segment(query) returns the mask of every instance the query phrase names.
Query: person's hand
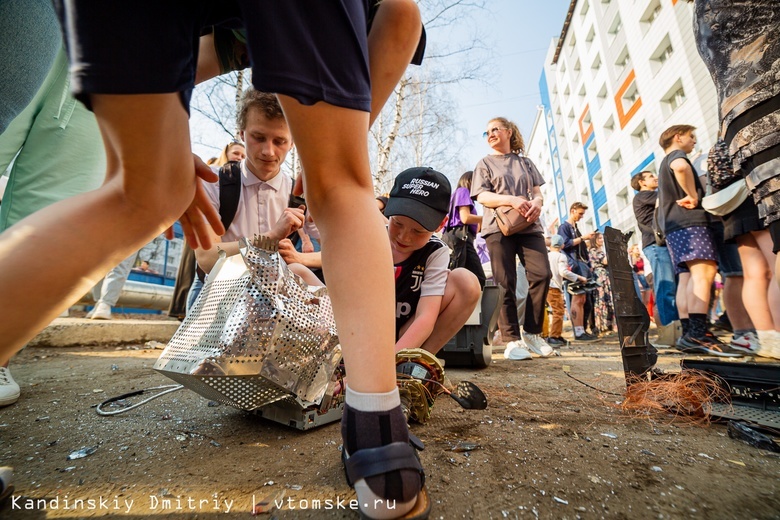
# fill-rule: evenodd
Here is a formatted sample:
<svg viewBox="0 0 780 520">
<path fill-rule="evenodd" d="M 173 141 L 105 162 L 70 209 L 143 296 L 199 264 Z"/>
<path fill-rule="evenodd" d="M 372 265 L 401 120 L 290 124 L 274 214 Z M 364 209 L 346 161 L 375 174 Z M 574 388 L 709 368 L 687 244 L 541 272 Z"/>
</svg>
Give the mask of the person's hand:
<svg viewBox="0 0 780 520">
<path fill-rule="evenodd" d="M 285 238 L 279 241 L 278 248 L 279 253 L 282 258 L 288 265 L 294 263 L 300 263 L 299 254 L 295 248 L 291 240 Z"/>
<path fill-rule="evenodd" d="M 583 235 L 581 235 L 582 241 L 589 240 L 593 237 L 594 232 L 590 232 Z"/>
<path fill-rule="evenodd" d="M 685 197 L 676 201 L 677 204 L 682 207 L 690 210 L 695 209 L 698 205 L 698 198 L 690 196 L 691 195 L 686 195 Z"/>
<path fill-rule="evenodd" d="M 302 238 L 302 252 L 305 253 L 313 253 L 314 251 L 314 247 L 312 242 L 310 238 L 306 235 L 306 238 Z"/>
<path fill-rule="evenodd" d="M 535 222 L 539 217 L 541 213 L 541 201 L 538 199 L 534 199 L 530 201 L 523 197 L 516 197 L 516 199 L 512 206 L 519 211 L 530 222 Z"/>
<path fill-rule="evenodd" d="M 578 276 L 578 281 L 584 283 L 586 283 L 587 282 L 587 278 L 583 276 Z"/>
<path fill-rule="evenodd" d="M 201 248 L 209 249 L 213 246 L 210 228 L 218 237 L 224 234 L 225 230 L 218 212 L 211 203 L 200 180 L 213 183 L 218 181 L 219 176 L 197 156 L 193 154 L 194 165 L 196 177 L 195 182 L 195 194 L 191 204 L 179 220 L 187 243 L 193 249 Z M 166 238 L 171 239 L 175 238 L 172 225 L 165 233 Z"/>
<path fill-rule="evenodd" d="M 305 221 L 305 206 L 302 205 L 297 208 L 286 208 L 280 218 L 268 234 L 269 237 L 281 240 L 302 227 Z"/>
</svg>

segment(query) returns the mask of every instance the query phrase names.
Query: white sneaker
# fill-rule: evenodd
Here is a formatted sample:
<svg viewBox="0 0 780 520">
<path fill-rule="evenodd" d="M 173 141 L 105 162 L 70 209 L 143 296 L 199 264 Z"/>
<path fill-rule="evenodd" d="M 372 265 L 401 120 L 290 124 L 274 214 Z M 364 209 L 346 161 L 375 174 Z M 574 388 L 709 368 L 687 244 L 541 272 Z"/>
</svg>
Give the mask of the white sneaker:
<svg viewBox="0 0 780 520">
<path fill-rule="evenodd" d="M 7 406 L 16 402 L 20 395 L 20 387 L 14 380 L 8 368 L 4 367 L 0 367 L 0 406 Z"/>
<path fill-rule="evenodd" d="M 769 345 L 771 349 L 770 356 L 776 359 L 780 359 L 780 332 L 776 331 L 771 331 L 770 337 L 770 341 Z"/>
<path fill-rule="evenodd" d="M 95 320 L 112 320 L 111 306 L 101 301 L 98 301 L 95 306 L 95 308 L 91 311 L 91 315 L 89 315 L 89 318 Z"/>
<path fill-rule="evenodd" d="M 524 343 L 520 340 L 515 340 L 507 343 L 504 353 L 504 358 L 512 360 L 521 360 L 532 359 L 531 355 L 525 347 Z"/>
<path fill-rule="evenodd" d="M 755 353 L 755 355 L 763 357 L 772 358 L 774 357 L 774 349 L 773 344 L 777 341 L 775 338 L 776 331 L 767 331 L 761 330 L 757 332 L 757 336 L 759 345 Z"/>
<path fill-rule="evenodd" d="M 539 334 L 532 334 L 524 332 L 523 337 L 525 343 L 531 351 L 542 357 L 547 357 L 554 354 L 554 350 Z"/>
<path fill-rule="evenodd" d="M 733 349 L 752 355 L 754 355 L 758 352 L 760 347 L 758 338 L 755 332 L 750 331 L 740 334 L 734 334 L 730 344 Z"/>
</svg>

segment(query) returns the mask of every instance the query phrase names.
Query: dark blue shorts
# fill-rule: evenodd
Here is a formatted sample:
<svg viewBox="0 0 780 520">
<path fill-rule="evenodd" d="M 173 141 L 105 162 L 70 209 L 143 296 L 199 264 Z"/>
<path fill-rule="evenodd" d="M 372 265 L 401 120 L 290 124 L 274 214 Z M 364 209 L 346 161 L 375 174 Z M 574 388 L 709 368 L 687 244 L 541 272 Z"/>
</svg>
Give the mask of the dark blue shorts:
<svg viewBox="0 0 780 520">
<path fill-rule="evenodd" d="M 56 0 L 71 63 L 73 93 L 89 107 L 89 94 L 146 94 L 179 92 L 187 110 L 194 85 L 199 37 L 213 26 L 233 29 L 246 28 L 253 84 L 258 90 L 288 95 L 307 106 L 322 101 L 336 106 L 370 112 L 370 85 L 367 48 L 366 5 L 365 0 L 289 1 L 255 0 L 150 0 L 117 1 L 94 0 Z"/>
<path fill-rule="evenodd" d="M 718 264 L 718 269 L 722 277 L 743 276 L 743 270 L 737 244 L 732 241 L 726 242 L 724 238 L 724 225 L 713 225 L 710 229 L 715 246 Z"/>
<path fill-rule="evenodd" d="M 717 262 L 717 255 L 715 246 L 711 231 L 707 227 L 697 226 L 674 231 L 666 236 L 667 245 L 676 274 L 689 272 L 686 262 L 696 260 L 705 260 Z"/>
</svg>

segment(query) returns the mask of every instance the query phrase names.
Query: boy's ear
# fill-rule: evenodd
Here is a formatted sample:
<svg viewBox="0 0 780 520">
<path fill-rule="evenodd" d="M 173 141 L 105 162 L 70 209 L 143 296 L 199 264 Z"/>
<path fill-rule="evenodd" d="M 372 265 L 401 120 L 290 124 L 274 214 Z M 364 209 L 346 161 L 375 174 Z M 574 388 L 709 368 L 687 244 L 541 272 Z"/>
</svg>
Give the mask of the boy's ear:
<svg viewBox="0 0 780 520">
<path fill-rule="evenodd" d="M 434 232 L 438 232 L 442 230 L 446 224 L 448 220 L 448 215 L 446 215 L 443 219 L 439 226 Z"/>
</svg>

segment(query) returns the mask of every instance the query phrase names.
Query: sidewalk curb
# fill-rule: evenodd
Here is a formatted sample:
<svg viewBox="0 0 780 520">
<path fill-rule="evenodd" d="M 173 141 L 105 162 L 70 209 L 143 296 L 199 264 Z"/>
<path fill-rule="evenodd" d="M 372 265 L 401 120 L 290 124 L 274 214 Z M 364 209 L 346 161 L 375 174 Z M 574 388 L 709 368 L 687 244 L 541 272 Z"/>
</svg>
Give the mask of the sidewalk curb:
<svg viewBox="0 0 780 520">
<path fill-rule="evenodd" d="M 156 341 L 167 343 L 181 324 L 174 320 L 145 320 L 129 319 L 93 320 L 82 318 L 57 318 L 28 343 L 28 347 L 66 347 L 110 345 L 144 343 L 148 341 Z"/>
</svg>

